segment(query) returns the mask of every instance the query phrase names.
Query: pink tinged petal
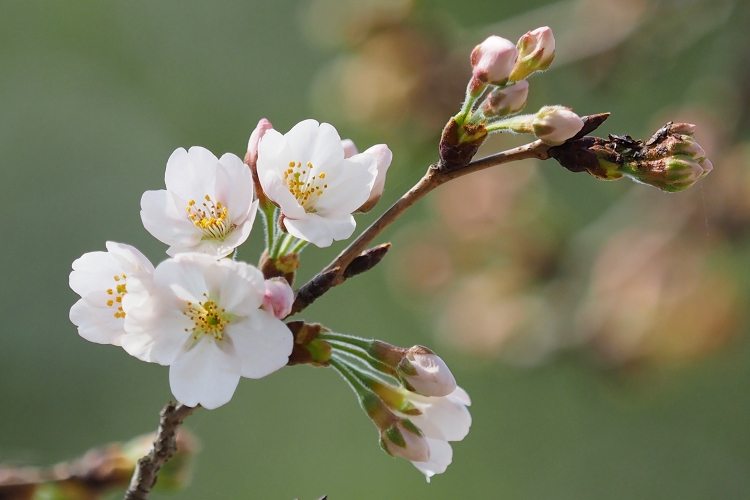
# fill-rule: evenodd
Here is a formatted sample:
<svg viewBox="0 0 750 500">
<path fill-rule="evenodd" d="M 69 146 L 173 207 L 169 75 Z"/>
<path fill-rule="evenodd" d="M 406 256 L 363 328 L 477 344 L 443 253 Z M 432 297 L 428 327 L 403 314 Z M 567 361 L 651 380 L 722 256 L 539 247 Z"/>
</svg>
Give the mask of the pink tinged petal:
<svg viewBox="0 0 750 500">
<path fill-rule="evenodd" d="M 119 256 L 125 259 L 133 265 L 134 270 L 140 269 L 153 274 L 154 267 L 150 260 L 137 249 L 130 245 L 110 241 L 106 241 L 106 249 L 112 254 Z"/>
<path fill-rule="evenodd" d="M 312 159 L 314 149 L 315 151 L 319 128 L 319 123 L 315 120 L 309 119 L 298 123 L 288 132 L 283 136 L 286 140 L 288 150 L 294 160 L 304 164 Z M 340 146 L 340 138 L 339 140 L 339 148 Z"/>
<path fill-rule="evenodd" d="M 359 153 L 354 142 L 350 139 L 344 139 L 340 142 L 344 151 L 344 158 L 349 158 Z"/>
<path fill-rule="evenodd" d="M 427 437 L 449 441 L 460 441 L 468 434 L 472 421 L 470 413 L 461 400 L 466 396 L 464 392 L 461 390 L 446 397 L 426 397 L 414 394 L 409 394 L 409 399 L 423 414 L 411 417 L 412 421 L 422 430 Z"/>
<path fill-rule="evenodd" d="M 158 191 L 146 191 L 141 198 L 141 218 L 146 230 L 163 243 L 174 246 L 189 247 L 195 245 L 201 240 L 203 234 L 187 217 L 185 212 L 178 212 L 171 195 L 167 191 L 162 190 Z"/>
<path fill-rule="evenodd" d="M 278 319 L 282 319 L 290 314 L 294 300 L 294 293 L 291 287 L 284 278 L 272 278 L 265 281 L 265 293 L 263 299 L 263 309 L 271 313 Z"/>
<path fill-rule="evenodd" d="M 251 314 L 261 306 L 265 290 L 263 274 L 256 268 L 246 263 L 224 259 L 205 267 L 204 278 L 210 297 L 218 303 L 222 309 L 226 309 L 227 313 L 240 316 L 246 316 Z"/>
<path fill-rule="evenodd" d="M 314 207 L 320 215 L 352 213 L 365 203 L 369 197 L 377 174 L 375 158 L 368 154 L 361 153 L 347 160 L 343 160 L 338 164 L 325 167 L 326 178 L 325 179 L 328 186 L 315 202 Z"/>
<path fill-rule="evenodd" d="M 344 158 L 344 152 L 340 136 L 334 127 L 326 122 L 319 125 L 313 151 L 308 160 L 317 168 L 325 169 L 330 165 L 334 165 L 340 163 Z"/>
<path fill-rule="evenodd" d="M 189 340 L 170 367 L 169 377 L 171 390 L 178 401 L 192 408 L 200 404 L 207 409 L 214 409 L 228 402 L 234 394 L 240 378 L 240 360 L 232 346 L 225 341 L 216 341 L 211 335 L 204 335 L 196 342 Z"/>
<path fill-rule="evenodd" d="M 248 142 L 247 157 L 251 162 L 255 162 L 257 159 L 259 143 L 261 139 L 268 131 L 273 129 L 271 122 L 265 118 L 261 118 L 252 133 Z"/>
<path fill-rule="evenodd" d="M 349 238 L 352 234 L 356 226 L 354 219 L 350 214 L 334 215 L 326 217 L 322 217 L 316 214 L 310 213 L 301 219 L 292 219 L 288 218 L 284 219 L 284 223 L 285 227 L 289 233 L 296 237 L 312 243 L 321 248 L 328 247 L 335 240 L 341 240 Z"/>
<path fill-rule="evenodd" d="M 412 375 L 402 374 L 403 378 L 414 388 L 415 392 L 425 396 L 444 397 L 449 395 L 454 392 L 457 387 L 455 379 L 452 373 L 444 361 L 438 356 L 433 353 L 428 354 L 409 350 L 406 357 L 416 372 L 416 375 Z"/>
<path fill-rule="evenodd" d="M 241 321 L 228 325 L 225 332 L 231 340 L 242 363 L 242 376 L 255 379 L 263 377 L 285 366 L 291 353 L 293 345 L 293 338 L 291 333 L 284 323 L 268 312 L 258 308 Z"/>
<path fill-rule="evenodd" d="M 444 472 L 451 463 L 453 454 L 452 448 L 449 443 L 444 441 L 426 438 L 429 447 L 430 453 L 429 461 L 425 462 L 412 462 L 415 467 L 423 473 L 426 477 L 427 482 L 430 482 L 431 477 L 436 474 L 440 474 Z"/>
<path fill-rule="evenodd" d="M 69 285 L 72 290 L 82 297 L 97 291 L 104 291 L 114 285 L 114 276 L 118 276 L 123 272 L 120 263 L 111 255 L 106 252 L 90 252 L 75 260 L 72 265 L 73 270 L 70 274 L 69 279 Z"/>
<path fill-rule="evenodd" d="M 102 299 L 101 295 L 106 295 L 103 291 L 100 295 L 95 293 L 93 298 L 83 298 L 76 302 L 71 308 L 69 316 L 71 322 L 76 325 L 80 336 L 88 341 L 103 344 L 120 345 L 120 338 L 125 334 L 123 318 L 114 318 L 115 308 L 106 306 L 106 298 L 98 306 L 98 299 Z"/>
<path fill-rule="evenodd" d="M 386 144 L 378 144 L 367 149 L 364 153 L 372 155 L 375 158 L 377 170 L 377 174 L 371 192 L 369 200 L 381 196 L 384 189 L 387 171 L 392 161 L 393 154 Z"/>
<path fill-rule="evenodd" d="M 219 160 L 209 151 L 201 147 L 192 147 L 189 151 L 179 148 L 171 155 L 168 161 L 165 176 L 165 183 L 167 190 L 174 193 L 186 201 L 193 199 L 197 201 L 207 194 L 213 196 L 215 183 L 216 169 Z"/>
</svg>

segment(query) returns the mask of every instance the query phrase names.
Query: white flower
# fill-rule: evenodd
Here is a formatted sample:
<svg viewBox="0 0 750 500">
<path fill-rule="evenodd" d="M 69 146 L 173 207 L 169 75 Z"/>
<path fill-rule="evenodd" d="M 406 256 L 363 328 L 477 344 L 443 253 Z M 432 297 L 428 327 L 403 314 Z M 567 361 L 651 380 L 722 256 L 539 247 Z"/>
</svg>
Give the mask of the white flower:
<svg viewBox="0 0 750 500">
<path fill-rule="evenodd" d="M 472 419 L 467 407 L 472 404 L 467 392 L 458 386 L 452 393 L 444 397 L 427 397 L 407 392 L 406 399 L 420 411 L 422 415 L 402 415 L 420 429 L 429 447 L 429 459 L 421 462 L 413 461 L 414 466 L 424 474 L 428 482 L 433 475 L 443 473 L 452 461 L 452 449 L 448 441 L 460 441 L 468 434 Z"/>
<path fill-rule="evenodd" d="M 100 251 L 87 253 L 73 262 L 69 280 L 69 284 L 72 290 L 82 297 L 71 307 L 69 319 L 77 326 L 80 336 L 92 342 L 106 344 L 121 345 L 121 338 L 125 334 L 124 325 L 126 314 L 122 302 L 127 293 L 132 278 L 137 276 L 139 284 L 148 284 L 154 268 L 150 261 L 139 251 L 131 246 L 113 242 L 106 242 L 107 253 Z"/>
<path fill-rule="evenodd" d="M 444 361 L 430 350 L 422 346 L 414 346 L 408 350 L 405 356 L 406 363 L 402 362 L 398 365 L 399 375 L 418 393 L 425 396 L 447 396 L 454 392 L 457 386 L 454 376 Z M 407 364 L 403 368 L 402 364 Z"/>
<path fill-rule="evenodd" d="M 518 50 L 515 44 L 504 38 L 494 35 L 489 37 L 473 49 L 470 59 L 473 70 L 473 77 L 482 82 L 501 85 L 506 83 L 516 63 L 518 56 Z"/>
<path fill-rule="evenodd" d="M 282 210 L 284 228 L 293 236 L 311 242 L 320 247 L 327 247 L 335 240 L 341 240 L 350 237 L 356 227 L 352 214 L 368 200 L 377 174 L 376 160 L 371 154 L 363 153 L 345 159 L 340 137 L 333 126 L 313 120 L 305 120 L 294 126 L 285 136 L 274 130 L 268 130 L 260 141 L 257 168 L 259 179 L 265 194 Z"/>
<path fill-rule="evenodd" d="M 170 383 L 173 394 L 182 403 L 189 406 L 201 405 L 210 409 L 223 405 L 231 399 L 241 376 L 249 378 L 261 378 L 286 365 L 293 343 L 292 335 L 284 323 L 260 308 L 266 291 L 262 272 L 248 264 L 196 254 L 182 254 L 159 264 L 153 273 L 153 293 L 129 294 L 125 308 L 127 312 L 125 328 L 128 333 L 121 344 L 127 352 L 142 360 L 170 366 Z"/>
<path fill-rule="evenodd" d="M 175 150 L 168 160 L 165 175 L 166 190 L 148 191 L 143 194 L 141 201 L 141 216 L 144 226 L 154 237 L 171 246 L 166 252 L 171 256 L 187 252 L 203 253 L 217 257 L 227 256 L 248 238 L 256 213 L 258 203 L 253 201 L 253 183 L 251 170 L 236 156 L 227 152 L 219 160 L 207 149 L 195 146 L 186 151 L 182 148 Z"/>
<path fill-rule="evenodd" d="M 277 319 L 282 319 L 290 314 L 294 301 L 294 293 L 291 287 L 284 278 L 272 278 L 265 281 L 265 292 L 263 300 L 263 308 L 274 315 Z"/>
</svg>

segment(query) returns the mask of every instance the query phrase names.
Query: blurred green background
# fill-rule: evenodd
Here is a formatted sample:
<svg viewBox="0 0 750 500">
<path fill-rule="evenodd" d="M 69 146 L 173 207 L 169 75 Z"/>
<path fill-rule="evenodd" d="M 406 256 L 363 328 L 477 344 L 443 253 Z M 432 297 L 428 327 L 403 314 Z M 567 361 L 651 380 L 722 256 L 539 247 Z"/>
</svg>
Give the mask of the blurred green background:
<svg viewBox="0 0 750 500">
<path fill-rule="evenodd" d="M 492 32 L 512 39 L 545 23 L 557 33 L 559 68 L 533 78 L 529 110 L 544 104 L 565 104 L 582 114 L 610 111 L 614 114 L 601 131 L 646 137 L 674 115 L 694 117 L 684 109 L 711 109 L 721 135 L 715 156 L 750 137 L 747 112 L 748 3 L 744 1 L 509 2 L 496 0 L 455 2 L 237 1 L 24 1 L 0 2 L 0 239 L 0 269 L 4 324 L 0 332 L 0 461 L 43 465 L 70 458 L 94 446 L 155 430 L 159 410 L 170 397 L 166 368 L 141 362 L 117 348 L 84 342 L 68 319 L 68 308 L 78 299 L 66 284 L 71 262 L 85 252 L 104 249 L 106 239 L 133 244 L 158 263 L 166 249 L 140 225 L 139 202 L 142 191 L 163 188 L 164 164 L 174 148 L 196 145 L 244 156 L 248 136 L 259 118 L 268 117 L 281 132 L 307 117 L 329 120 L 363 149 L 375 142 L 389 142 L 395 156 L 379 211 L 414 183 L 436 156 L 437 137 L 443 124 L 458 108 L 469 73 L 469 50 Z M 398 246 L 379 268 L 330 292 L 302 315 L 340 332 L 379 338 L 401 346 L 424 344 L 438 351 L 473 398 L 471 434 L 454 447 L 454 463 L 430 484 L 407 461 L 388 458 L 378 447 L 377 434 L 343 381 L 331 370 L 303 366 L 287 368 L 259 381 L 243 380 L 231 403 L 214 411 L 198 410 L 186 423 L 203 442 L 191 487 L 159 499 L 331 498 L 681 499 L 750 498 L 750 350 L 743 316 L 750 284 L 748 238 L 740 226 L 710 255 L 733 278 L 736 316 L 713 347 L 682 359 L 651 357 L 646 367 L 603 361 L 582 342 L 562 347 L 523 367 L 503 351 L 479 356 L 434 333 L 439 328 L 428 295 L 416 298 L 397 280 Z M 570 236 L 591 225 L 612 205 L 648 189 L 647 207 L 669 212 L 683 210 L 685 199 L 695 201 L 705 222 L 696 238 L 704 242 L 721 231 L 702 209 L 725 196 L 718 169 L 741 173 L 747 164 L 714 161 L 716 171 L 682 199 L 627 182 L 605 183 L 546 164 L 539 173 L 549 215 L 529 222 Z M 409 34 L 378 55 L 387 62 L 403 57 L 410 86 L 385 106 L 358 78 L 340 59 L 363 53 L 369 36 L 394 31 L 394 25 Z M 444 233 L 434 200 L 419 204 L 381 240 L 413 241 L 426 224 Z M 300 278 L 310 277 L 343 247 L 341 242 L 328 249 L 306 250 Z M 254 263 L 262 241 L 259 225 L 239 256 Z M 371 85 L 399 87 L 388 78 L 367 74 Z M 575 312 L 564 310 L 551 321 L 575 330 L 575 322 L 556 319 Z M 359 217 L 360 228 L 377 214 Z M 342 83 L 351 95 L 336 90 Z"/>
</svg>

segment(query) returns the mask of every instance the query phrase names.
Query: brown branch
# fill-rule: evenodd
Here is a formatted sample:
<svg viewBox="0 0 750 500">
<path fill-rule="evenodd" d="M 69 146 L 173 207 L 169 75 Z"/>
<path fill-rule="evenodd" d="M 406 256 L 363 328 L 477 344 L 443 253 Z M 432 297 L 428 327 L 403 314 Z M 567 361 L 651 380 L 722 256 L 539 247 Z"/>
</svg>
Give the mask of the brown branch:
<svg viewBox="0 0 750 500">
<path fill-rule="evenodd" d="M 178 429 L 185 419 L 194 412 L 196 408 L 170 402 L 160 411 L 160 422 L 156 437 L 149 453 L 138 461 L 128 488 L 125 493 L 124 500 L 146 500 L 151 490 L 156 483 L 161 467 L 174 456 L 177 450 L 176 437 Z"/>
<path fill-rule="evenodd" d="M 352 263 L 378 235 L 415 203 L 431 191 L 448 181 L 475 172 L 506 163 L 532 158 L 545 160 L 550 158 L 550 150 L 555 148 L 540 141 L 534 142 L 480 159 L 471 162 L 464 167 L 442 172 L 438 164 L 431 164 L 423 178 L 397 201 L 344 250 L 325 268 L 297 291 L 297 299 L 303 291 L 307 292 L 314 282 L 325 276 L 330 285 L 321 293 L 315 296 L 314 300 L 334 286 L 340 284 Z M 583 117 L 584 125 L 580 132 L 572 140 L 577 139 L 595 130 L 608 118 L 609 114 L 605 113 Z M 302 311 L 309 303 L 295 301 L 294 313 Z"/>
</svg>

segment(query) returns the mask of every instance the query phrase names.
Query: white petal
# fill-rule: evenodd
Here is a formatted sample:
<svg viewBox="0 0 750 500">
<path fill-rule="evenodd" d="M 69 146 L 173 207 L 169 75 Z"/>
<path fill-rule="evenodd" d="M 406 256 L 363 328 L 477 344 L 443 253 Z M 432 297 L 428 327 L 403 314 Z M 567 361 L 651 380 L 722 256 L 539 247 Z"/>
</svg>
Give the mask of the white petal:
<svg viewBox="0 0 750 500">
<path fill-rule="evenodd" d="M 414 405 L 424 413 L 410 418 L 420 428 L 427 437 L 449 441 L 460 441 L 468 434 L 472 420 L 471 416 L 466 406 L 448 397 L 424 397 L 416 395 L 410 397 Z"/>
<path fill-rule="evenodd" d="M 279 206 L 283 214 L 288 217 L 297 219 L 303 217 L 306 212 L 291 193 L 282 179 L 276 172 L 267 171 L 261 179 L 261 183 L 267 196 Z"/>
<path fill-rule="evenodd" d="M 369 197 L 376 175 L 376 167 L 375 158 L 371 155 L 362 153 L 349 159 L 343 160 L 336 164 L 327 165 L 321 168 L 326 174 L 326 181 L 328 185 L 324 192 L 315 202 L 315 209 L 322 215 L 332 214 L 351 213 L 364 204 Z"/>
<path fill-rule="evenodd" d="M 130 245 L 110 241 L 106 241 L 106 249 L 112 254 L 122 257 L 132 264 L 136 270 L 141 269 L 148 272 L 153 273 L 154 267 L 150 260 L 137 249 Z"/>
<path fill-rule="evenodd" d="M 452 462 L 452 449 L 449 443 L 444 441 L 426 438 L 430 451 L 430 459 L 426 462 L 412 462 L 415 467 L 425 475 L 428 483 L 433 475 L 442 473 L 446 470 L 448 465 Z"/>
<path fill-rule="evenodd" d="M 246 316 L 250 314 L 261 306 L 265 292 L 265 286 L 263 274 L 256 268 L 243 262 L 238 262 L 227 259 L 223 259 L 205 268 L 204 277 L 210 297 L 216 297 L 217 302 L 229 313 L 240 316 Z"/>
<path fill-rule="evenodd" d="M 273 171 L 280 175 L 287 168 L 287 164 L 281 165 L 278 163 L 280 157 L 286 154 L 286 140 L 282 134 L 275 130 L 268 130 L 262 138 L 259 144 L 257 165 L 256 166 L 259 176 L 263 176 L 266 172 Z"/>
<path fill-rule="evenodd" d="M 296 237 L 310 242 L 321 248 L 330 246 L 333 240 L 341 240 L 349 238 L 352 234 L 356 226 L 354 219 L 350 214 L 344 214 L 333 217 L 322 217 L 313 213 L 309 213 L 303 218 L 294 220 L 289 218 L 284 219 L 285 226 L 289 233 Z"/>
<path fill-rule="evenodd" d="M 207 194 L 213 197 L 218 160 L 212 153 L 204 148 L 195 146 L 186 151 L 181 148 L 175 150 L 168 160 L 165 175 L 165 183 L 167 190 L 176 194 L 186 201 L 202 199 Z"/>
<path fill-rule="evenodd" d="M 154 285 L 159 288 L 171 290 L 176 296 L 185 301 L 196 302 L 203 300 L 203 294 L 208 292 L 204 278 L 204 269 L 215 261 L 213 258 L 198 254 L 181 254 L 175 258 L 166 260 L 157 266 L 154 273 Z"/>
<path fill-rule="evenodd" d="M 364 151 L 363 153 L 372 155 L 376 159 L 377 175 L 368 200 L 382 195 L 386 179 L 386 175 L 392 161 L 393 154 L 386 144 L 379 144 L 371 147 Z"/>
<path fill-rule="evenodd" d="M 304 164 L 308 161 L 311 161 L 317 139 L 319 127 L 319 123 L 311 119 L 307 119 L 295 125 L 284 137 L 286 140 L 288 150 L 292 157 L 291 159 Z M 339 148 L 340 146 L 340 138 L 339 140 Z M 343 156 L 343 148 L 342 151 L 342 158 Z"/>
<path fill-rule="evenodd" d="M 170 368 L 169 376 L 172 392 L 178 401 L 188 406 L 194 407 L 199 404 L 208 409 L 214 409 L 228 402 L 234 393 L 238 384 L 240 376 L 240 360 L 232 347 L 223 341 L 216 341 L 211 335 L 204 335 L 196 342 L 190 341 L 180 353 Z"/>
<path fill-rule="evenodd" d="M 318 129 L 315 144 L 309 159 L 313 165 L 319 168 L 324 168 L 331 165 L 340 163 L 344 158 L 344 152 L 339 134 L 333 126 L 327 123 L 321 123 Z"/>
<path fill-rule="evenodd" d="M 447 397 L 452 400 L 466 406 L 471 406 L 471 400 L 468 394 L 464 389 L 460 387 L 456 387 L 456 389 Z"/>
<path fill-rule="evenodd" d="M 155 296 L 134 307 L 129 308 L 125 321 L 125 328 L 126 334 L 121 338 L 122 347 L 131 355 L 144 361 L 168 365 L 172 364 L 190 334 L 185 332 L 185 328 L 190 328 L 194 325 L 178 309 L 166 306 Z"/>
<path fill-rule="evenodd" d="M 230 338 L 242 363 L 242 376 L 255 379 L 263 377 L 285 366 L 291 353 L 293 345 L 293 338 L 291 333 L 284 323 L 265 310 L 258 309 L 238 324 L 229 324 L 226 330 L 227 334 Z"/>
<path fill-rule="evenodd" d="M 203 234 L 182 212 L 178 213 L 171 195 L 167 191 L 161 190 L 159 191 L 146 191 L 141 198 L 141 218 L 145 228 L 157 239 L 169 245 L 189 247 L 197 244 L 201 239 Z"/>
<path fill-rule="evenodd" d="M 238 224 L 243 223 L 250 214 L 255 215 L 251 210 L 254 194 L 254 187 L 250 168 L 246 165 L 234 154 L 226 153 L 221 157 L 217 171 L 216 197 L 228 208 L 230 217 L 233 223 Z"/>
<path fill-rule="evenodd" d="M 107 344 L 120 345 L 120 338 L 125 334 L 124 325 L 124 318 L 114 318 L 115 309 L 105 305 L 97 306 L 89 300 L 82 298 L 72 306 L 69 315 L 71 322 L 76 325 L 80 336 L 89 341 L 101 344 Z"/>
<path fill-rule="evenodd" d="M 69 285 L 71 289 L 79 295 L 83 297 L 91 293 L 105 290 L 112 287 L 114 283 L 113 276 L 119 276 L 122 272 L 122 268 L 119 262 L 111 255 L 106 252 L 90 252 L 75 260 L 72 265 L 73 270 L 70 274 L 69 279 Z"/>
</svg>

